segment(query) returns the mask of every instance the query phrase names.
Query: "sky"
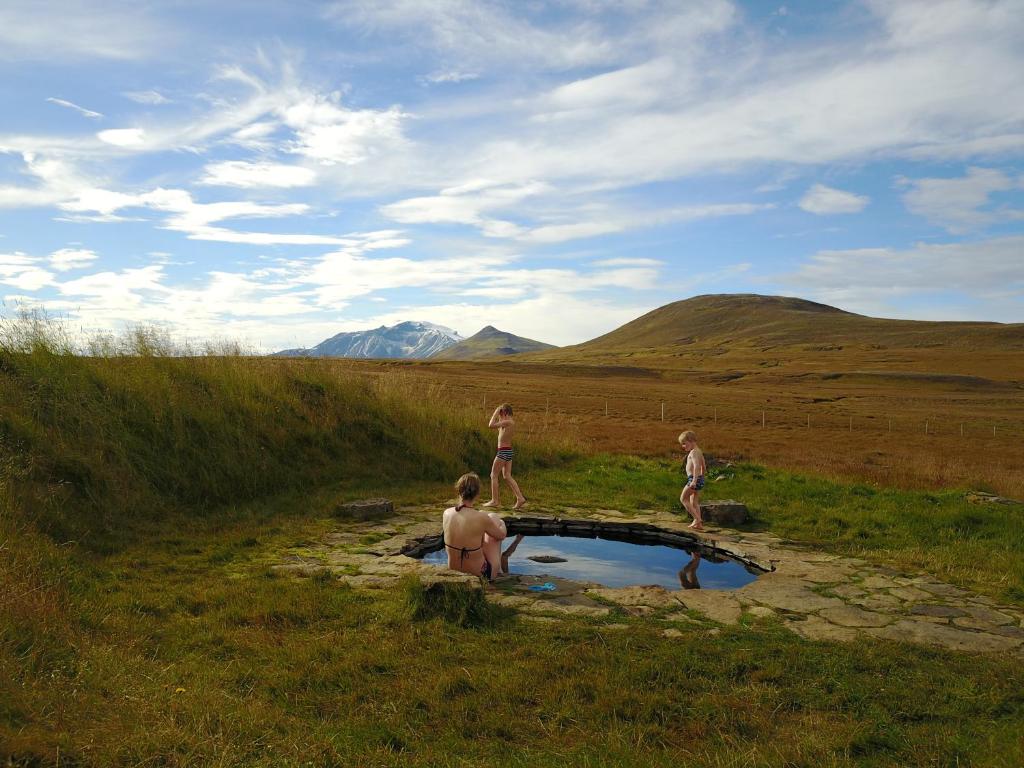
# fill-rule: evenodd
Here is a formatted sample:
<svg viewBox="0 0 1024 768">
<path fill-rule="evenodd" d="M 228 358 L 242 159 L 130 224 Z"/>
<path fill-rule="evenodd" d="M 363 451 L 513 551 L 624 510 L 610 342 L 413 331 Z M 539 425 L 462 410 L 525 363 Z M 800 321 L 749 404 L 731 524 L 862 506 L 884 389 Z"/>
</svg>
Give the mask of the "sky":
<svg viewBox="0 0 1024 768">
<path fill-rule="evenodd" d="M 469 335 L 486 325 L 558 345 L 586 341 L 665 303 L 711 292 L 793 295 L 880 317 L 1024 322 L 1024 0 L 883 0 L 763 2 L 752 0 L 359 0 L 271 2 L 5 0 L 0 6 L 0 297 L 5 315 L 38 306 L 84 336 L 153 324 L 186 341 L 235 340 L 262 351 L 313 345 L 336 333 L 410 320 L 430 321 Z"/>
</svg>

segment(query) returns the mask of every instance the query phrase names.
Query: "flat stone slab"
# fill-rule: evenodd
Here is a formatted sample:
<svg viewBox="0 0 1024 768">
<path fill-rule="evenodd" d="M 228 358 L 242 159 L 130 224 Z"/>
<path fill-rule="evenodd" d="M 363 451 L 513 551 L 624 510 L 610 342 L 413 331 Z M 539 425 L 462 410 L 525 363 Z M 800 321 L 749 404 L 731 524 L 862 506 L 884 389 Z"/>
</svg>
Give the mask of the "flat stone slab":
<svg viewBox="0 0 1024 768">
<path fill-rule="evenodd" d="M 977 491 L 972 491 L 965 494 L 965 498 L 968 503 L 985 505 L 986 504 L 1020 505 L 1024 503 L 1020 501 L 1015 500 L 985 492 Z"/>
<path fill-rule="evenodd" d="M 745 523 L 749 517 L 749 513 L 745 504 L 732 500 L 711 500 L 700 503 L 701 513 L 703 520 L 714 524 L 733 527 Z"/>
<path fill-rule="evenodd" d="M 717 623 L 729 625 L 737 623 L 742 613 L 742 606 L 737 598 L 728 592 L 719 590 L 688 590 L 676 596 L 686 609 L 695 610 Z"/>
<path fill-rule="evenodd" d="M 560 563 L 569 562 L 566 558 L 550 555 L 535 555 L 527 558 L 532 561 L 540 563 Z"/>
<path fill-rule="evenodd" d="M 952 606 L 929 604 L 919 604 L 911 607 L 910 614 L 940 618 L 953 618 L 964 617 L 968 615 L 966 611 Z"/>
<path fill-rule="evenodd" d="M 841 600 L 820 595 L 813 591 L 804 583 L 779 576 L 775 574 L 768 574 L 743 587 L 735 593 L 739 599 L 782 609 L 801 614 L 811 613 L 825 608 L 840 607 L 844 605 Z"/>
<path fill-rule="evenodd" d="M 392 503 L 389 499 L 378 498 L 352 501 L 339 504 L 334 511 L 336 516 L 360 521 L 381 519 L 394 516 L 395 511 Z"/>
<path fill-rule="evenodd" d="M 1023 641 L 1018 638 L 1008 638 L 987 633 L 975 632 L 957 628 L 950 625 L 904 619 L 887 626 L 879 628 L 866 628 L 864 631 L 876 637 L 903 642 L 910 641 L 926 644 L 937 645 L 961 651 L 1002 652 L 1019 650 Z"/>
<path fill-rule="evenodd" d="M 818 615 L 831 623 L 845 627 L 880 627 L 893 623 L 895 617 L 846 605 L 841 607 L 827 608 L 820 611 Z"/>
</svg>

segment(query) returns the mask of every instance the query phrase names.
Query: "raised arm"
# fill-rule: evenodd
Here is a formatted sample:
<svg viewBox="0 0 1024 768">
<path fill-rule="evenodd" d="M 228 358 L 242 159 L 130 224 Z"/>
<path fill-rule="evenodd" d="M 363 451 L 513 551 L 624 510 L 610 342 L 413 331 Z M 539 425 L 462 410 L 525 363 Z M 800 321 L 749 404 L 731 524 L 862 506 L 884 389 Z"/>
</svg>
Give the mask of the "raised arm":
<svg viewBox="0 0 1024 768">
<path fill-rule="evenodd" d="M 495 410 L 490 419 L 488 425 L 489 428 L 498 428 L 509 425 L 509 420 L 500 418 L 500 406 Z"/>
</svg>

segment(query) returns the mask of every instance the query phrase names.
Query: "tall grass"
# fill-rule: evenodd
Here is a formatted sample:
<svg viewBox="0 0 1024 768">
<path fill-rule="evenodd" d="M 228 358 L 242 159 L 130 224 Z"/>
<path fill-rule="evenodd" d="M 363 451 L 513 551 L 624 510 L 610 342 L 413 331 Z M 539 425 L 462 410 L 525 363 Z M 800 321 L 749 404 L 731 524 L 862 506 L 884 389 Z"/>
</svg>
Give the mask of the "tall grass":
<svg viewBox="0 0 1024 768">
<path fill-rule="evenodd" d="M 0 324 L 0 449 L 7 458 L 0 470 L 15 488 L 22 516 L 33 519 L 58 539 L 66 540 L 181 508 L 198 514 L 272 494 L 360 479 L 379 479 L 382 489 L 395 480 L 451 480 L 469 469 L 486 470 L 490 462 L 492 437 L 483 430 L 485 415 L 465 409 L 440 385 L 425 386 L 399 374 L 369 377 L 340 369 L 327 360 L 255 357 L 229 345 L 179 345 L 157 329 L 135 328 L 118 337 L 95 337 L 75 347 L 63 325 L 33 313 Z M 532 440 L 519 467 L 556 462 L 573 453 L 572 439 L 561 436 L 556 440 Z"/>
</svg>

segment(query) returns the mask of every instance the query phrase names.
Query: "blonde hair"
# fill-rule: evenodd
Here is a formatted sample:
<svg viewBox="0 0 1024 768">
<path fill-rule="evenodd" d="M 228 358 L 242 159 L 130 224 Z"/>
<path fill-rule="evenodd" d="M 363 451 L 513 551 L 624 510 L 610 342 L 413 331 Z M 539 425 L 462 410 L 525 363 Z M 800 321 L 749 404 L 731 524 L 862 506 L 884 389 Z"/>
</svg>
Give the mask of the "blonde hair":
<svg viewBox="0 0 1024 768">
<path fill-rule="evenodd" d="M 481 482 L 479 476 L 475 473 L 470 472 L 461 476 L 455 485 L 455 489 L 462 501 L 472 500 L 479 495 L 481 487 Z"/>
<path fill-rule="evenodd" d="M 678 438 L 679 443 L 682 444 L 688 440 L 697 443 L 697 437 L 695 432 L 691 430 L 687 430 L 680 434 Z"/>
<path fill-rule="evenodd" d="M 509 416 L 513 416 L 513 409 L 511 404 L 507 403 L 503 403 L 499 408 L 499 413 L 503 413 Z"/>
</svg>

